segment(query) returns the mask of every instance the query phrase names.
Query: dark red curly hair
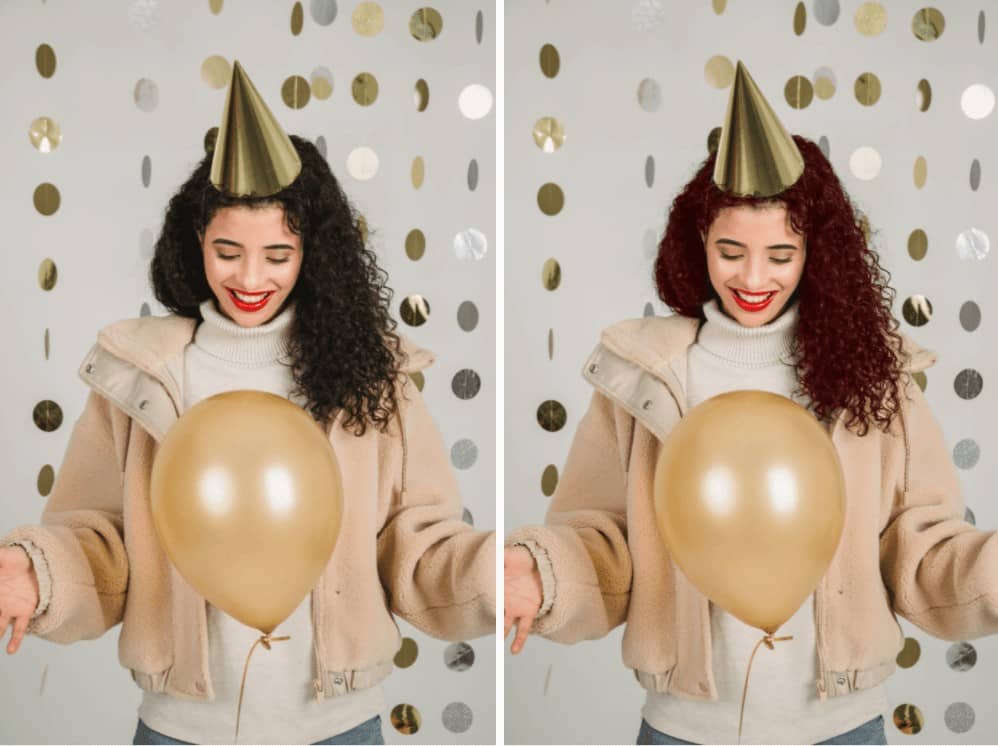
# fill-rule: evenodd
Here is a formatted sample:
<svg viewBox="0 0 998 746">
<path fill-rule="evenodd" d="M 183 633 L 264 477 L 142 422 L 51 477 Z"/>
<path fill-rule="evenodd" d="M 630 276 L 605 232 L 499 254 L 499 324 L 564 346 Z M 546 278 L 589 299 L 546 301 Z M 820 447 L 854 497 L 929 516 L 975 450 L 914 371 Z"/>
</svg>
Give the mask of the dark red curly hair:
<svg viewBox="0 0 998 746">
<path fill-rule="evenodd" d="M 760 206 L 777 202 L 785 205 L 793 228 L 806 238 L 807 256 L 795 297 L 800 300 L 798 329 L 795 344 L 799 389 L 810 398 L 815 415 L 824 420 L 841 407 L 850 413 L 845 425 L 864 437 L 873 423 L 886 432 L 901 406 L 902 376 L 901 339 L 891 309 L 896 293 L 889 285 L 890 275 L 880 264 L 878 254 L 868 245 L 858 210 L 853 207 L 832 167 L 815 143 L 798 135 L 793 137 L 806 163 L 802 177 L 786 191 L 772 198 L 741 197 L 721 190 L 713 182 L 715 155 L 711 154 L 673 202 L 655 264 L 655 276 L 659 297 L 678 314 L 703 320 L 702 304 L 717 296 L 709 280 L 703 237 L 721 209 L 741 205 Z"/>
</svg>

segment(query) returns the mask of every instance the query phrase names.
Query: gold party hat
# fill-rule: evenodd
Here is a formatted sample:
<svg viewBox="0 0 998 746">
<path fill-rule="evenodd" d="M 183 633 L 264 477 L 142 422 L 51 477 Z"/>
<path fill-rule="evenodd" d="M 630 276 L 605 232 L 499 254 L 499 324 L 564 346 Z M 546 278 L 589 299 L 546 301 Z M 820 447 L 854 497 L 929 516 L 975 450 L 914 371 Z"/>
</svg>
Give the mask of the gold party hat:
<svg viewBox="0 0 998 746">
<path fill-rule="evenodd" d="M 218 132 L 210 174 L 211 183 L 220 191 L 236 196 L 270 196 L 290 185 L 301 171 L 301 162 L 296 149 L 267 106 L 239 62 L 235 61 L 222 119 Z"/>
<path fill-rule="evenodd" d="M 770 197 L 785 191 L 797 181 L 804 169 L 804 161 L 795 143 L 780 122 L 740 60 L 737 67 L 719 144 L 713 177 L 714 182 L 723 190 L 742 196 Z"/>
</svg>

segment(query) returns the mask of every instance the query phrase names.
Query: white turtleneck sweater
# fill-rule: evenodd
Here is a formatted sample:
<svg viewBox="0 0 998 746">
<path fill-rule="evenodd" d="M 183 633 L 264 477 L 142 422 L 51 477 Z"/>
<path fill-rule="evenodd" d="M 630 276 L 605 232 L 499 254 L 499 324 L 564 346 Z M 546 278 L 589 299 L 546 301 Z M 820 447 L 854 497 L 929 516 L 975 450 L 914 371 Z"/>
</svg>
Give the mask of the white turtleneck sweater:
<svg viewBox="0 0 998 746">
<path fill-rule="evenodd" d="M 890 709 L 883 685 L 819 701 L 816 684 L 818 673 L 815 632 L 814 598 L 813 594 L 779 631 L 780 635 L 793 635 L 793 640 L 776 644 L 773 651 L 761 646 L 754 659 L 745 709 L 742 743 L 815 743 L 849 731 Z M 796 303 L 764 327 L 746 328 L 722 311 L 714 299 L 703 305 L 706 320 L 688 354 L 686 396 L 688 409 L 711 397 L 734 390 L 757 389 L 785 396 L 806 407 L 808 398 L 793 396 L 797 381 L 791 355 L 799 311 Z M 642 714 L 652 727 L 677 738 L 696 743 L 736 743 L 743 685 L 751 652 L 763 634 L 710 603 L 713 672 L 718 693 L 718 701 L 699 701 L 649 691 Z"/>
<path fill-rule="evenodd" d="M 240 743 L 313 743 L 344 732 L 380 713 L 385 703 L 380 686 L 316 701 L 313 685 L 315 669 L 310 595 L 274 632 L 275 636 L 289 635 L 291 640 L 275 643 L 269 651 L 260 646 L 253 655 L 247 677 L 240 724 Z M 203 399 L 222 392 L 241 389 L 261 390 L 287 398 L 294 382 L 286 356 L 293 309 L 289 307 L 265 325 L 243 328 L 219 313 L 212 299 L 199 306 L 204 319 L 184 353 L 183 402 L 185 411 Z M 207 611 L 210 675 L 216 698 L 211 702 L 186 701 L 163 694 L 144 692 L 138 715 L 148 727 L 173 738 L 194 743 L 231 743 L 234 734 L 239 693 L 245 659 L 260 633 L 208 604 Z"/>
</svg>

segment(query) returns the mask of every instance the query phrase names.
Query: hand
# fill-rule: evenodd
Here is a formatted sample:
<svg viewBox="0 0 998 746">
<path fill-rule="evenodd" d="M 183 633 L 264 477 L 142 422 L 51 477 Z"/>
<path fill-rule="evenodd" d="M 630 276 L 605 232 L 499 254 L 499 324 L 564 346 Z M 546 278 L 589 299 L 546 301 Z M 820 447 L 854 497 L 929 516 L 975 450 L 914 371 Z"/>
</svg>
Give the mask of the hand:
<svg viewBox="0 0 998 746">
<path fill-rule="evenodd" d="M 11 640 L 7 647 L 7 654 L 16 654 L 23 639 L 29 622 L 37 607 L 39 600 L 39 591 L 37 577 L 30 558 L 25 550 L 18 546 L 0 548 L 0 641 L 6 636 L 8 625 L 13 625 Z"/>
<path fill-rule="evenodd" d="M 523 545 L 504 549 L 504 638 L 508 636 L 515 623 L 517 632 L 510 651 L 515 655 L 522 650 L 533 622 L 543 602 L 543 589 L 539 571 L 531 553 Z"/>
</svg>

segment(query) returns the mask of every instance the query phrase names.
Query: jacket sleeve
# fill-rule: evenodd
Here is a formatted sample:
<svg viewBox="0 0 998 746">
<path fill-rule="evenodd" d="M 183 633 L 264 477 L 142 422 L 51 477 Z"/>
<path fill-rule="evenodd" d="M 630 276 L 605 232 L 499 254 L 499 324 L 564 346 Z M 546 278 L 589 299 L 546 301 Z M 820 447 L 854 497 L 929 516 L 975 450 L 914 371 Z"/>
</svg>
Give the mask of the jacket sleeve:
<svg viewBox="0 0 998 746">
<path fill-rule="evenodd" d="M 998 539 L 995 531 L 980 530 L 963 520 L 964 509 L 958 477 L 950 460 L 941 429 L 931 413 L 924 396 L 917 386 L 908 384 L 908 397 L 902 410 L 905 445 L 905 457 L 899 469 L 890 518 L 880 537 L 881 574 L 892 598 L 895 611 L 929 634 L 948 640 L 966 640 L 998 632 Z"/>
<path fill-rule="evenodd" d="M 401 466 L 398 470 L 386 519 L 378 535 L 378 571 L 387 593 L 390 610 L 433 637 L 457 641 L 494 633 L 496 604 L 495 579 L 496 532 L 476 531 L 462 520 L 462 507 L 458 488 L 441 435 L 415 385 L 406 384 L 399 399 L 401 426 Z"/>
<path fill-rule="evenodd" d="M 602 637 L 624 622 L 629 602 L 632 571 L 626 524 L 626 472 L 621 442 L 629 443 L 632 424 L 629 415 L 618 414 L 608 398 L 596 392 L 576 432 L 567 461 L 543 526 L 524 527 L 511 533 L 507 539 L 507 545 L 532 543 L 544 551 L 553 580 L 552 598 L 545 598 L 545 607 L 550 603 L 550 610 L 535 620 L 533 632 L 558 642 L 569 643 Z"/>
<path fill-rule="evenodd" d="M 128 561 L 123 539 L 122 500 L 122 477 L 115 440 L 116 430 L 120 439 L 127 437 L 127 416 L 115 410 L 107 400 L 95 393 L 91 393 L 72 433 L 65 457 L 42 515 L 41 525 L 19 527 L 0 540 L 0 544 L 28 542 L 41 554 L 51 585 L 49 605 L 30 621 L 28 632 L 55 642 L 64 643 L 96 638 L 121 621 L 128 585 Z"/>
</svg>

